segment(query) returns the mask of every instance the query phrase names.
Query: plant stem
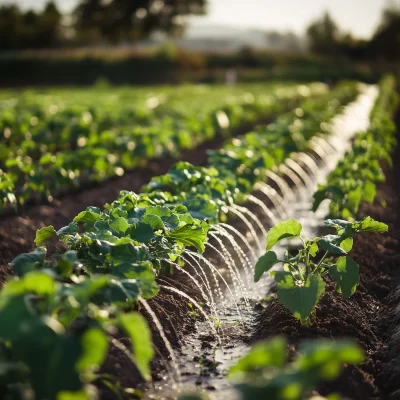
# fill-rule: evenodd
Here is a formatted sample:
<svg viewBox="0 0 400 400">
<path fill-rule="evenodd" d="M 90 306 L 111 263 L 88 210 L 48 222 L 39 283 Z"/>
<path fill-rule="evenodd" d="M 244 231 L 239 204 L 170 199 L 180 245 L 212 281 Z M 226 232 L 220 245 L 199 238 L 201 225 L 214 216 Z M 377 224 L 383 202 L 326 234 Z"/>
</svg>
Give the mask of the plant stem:
<svg viewBox="0 0 400 400">
<path fill-rule="evenodd" d="M 321 265 L 323 261 L 324 261 L 328 254 L 328 251 L 326 251 L 326 252 L 319 262 L 316 268 L 317 271 L 318 269 Z"/>
</svg>

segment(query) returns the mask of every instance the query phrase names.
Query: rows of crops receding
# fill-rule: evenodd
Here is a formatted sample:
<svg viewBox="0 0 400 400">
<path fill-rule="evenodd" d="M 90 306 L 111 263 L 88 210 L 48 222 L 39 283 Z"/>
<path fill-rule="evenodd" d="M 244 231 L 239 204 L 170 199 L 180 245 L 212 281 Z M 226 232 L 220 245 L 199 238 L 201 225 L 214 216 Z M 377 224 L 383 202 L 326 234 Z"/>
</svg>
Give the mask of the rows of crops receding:
<svg viewBox="0 0 400 400">
<path fill-rule="evenodd" d="M 322 97 L 304 100 L 291 112 L 282 115 L 273 122 L 243 136 L 229 140 L 220 150 L 211 151 L 206 168 L 179 162 L 165 175 L 153 178 L 138 194 L 123 190 L 115 201 L 101 209 L 90 207 L 78 214 L 70 224 L 57 230 L 52 226 L 38 230 L 35 242 L 38 247 L 33 253 L 19 255 L 10 263 L 15 275 L 0 291 L 0 318 L 11 322 L 0 328 L 0 359 L 7 363 L 3 389 L 10 391 L 29 388 L 38 399 L 53 398 L 89 398 L 94 386 L 103 390 L 105 384 L 123 398 L 133 391 L 124 389 L 139 385 L 136 370 L 148 382 L 160 372 L 159 363 L 149 364 L 153 358 L 169 357 L 171 380 L 166 384 L 156 384 L 168 395 L 187 381 L 215 389 L 216 382 L 247 348 L 247 341 L 255 335 L 254 326 L 261 339 L 269 338 L 261 321 L 271 315 L 253 306 L 258 295 L 271 295 L 271 280 L 262 277 L 280 264 L 284 269 L 273 270 L 279 293 L 266 307 L 276 304 L 288 310 L 290 321 L 295 321 L 299 333 L 311 328 L 318 320 L 315 308 L 324 290 L 327 272 L 345 298 L 350 297 L 357 289 L 356 264 L 347 254 L 353 245 L 353 236 L 361 232 L 384 232 L 388 226 L 369 218 L 354 222 L 360 215 L 354 207 L 342 206 L 341 217 L 351 221 L 337 220 L 326 223 L 336 234 L 318 236 L 322 218 L 311 213 L 312 195 L 318 182 L 322 184 L 338 160 L 351 145 L 354 136 L 353 152 L 345 154 L 351 161 L 348 179 L 360 179 L 356 165 L 373 164 L 382 159 L 387 161 L 394 144 L 392 131 L 385 130 L 396 106 L 388 106 L 395 93 L 395 80 L 387 78 L 377 87 L 348 83 L 340 85 Z M 330 378 L 337 376 L 343 363 L 361 363 L 362 351 L 355 344 L 338 342 L 336 347 L 326 342 L 304 348 L 310 358 L 292 367 L 285 362 L 286 341 L 271 341 L 257 347 L 232 369 L 232 378 L 245 398 L 285 398 L 286 386 L 276 386 L 286 375 L 297 393 L 291 398 L 301 398 L 320 382 L 329 379 L 321 370 L 327 365 L 335 366 Z M 182 302 L 199 332 L 185 342 L 179 355 L 171 340 L 172 330 L 182 342 L 185 330 L 184 321 L 167 322 L 165 313 L 178 313 L 182 310 L 158 308 L 167 293 Z M 132 362 L 127 369 L 132 377 L 125 379 L 120 367 L 101 369 L 107 355 L 117 350 Z M 282 246 L 275 252 L 269 250 L 281 240 L 300 237 L 304 248 Z M 42 245 L 59 240 L 68 251 L 50 256 Z M 268 372 L 276 356 L 282 360 L 272 374 L 254 376 L 254 368 Z M 370 187 L 384 177 L 370 178 Z M 371 111 L 371 124 L 368 133 L 356 135 L 359 131 L 367 131 Z M 224 396 L 233 399 L 237 394 L 230 392 Z M 328 186 L 333 180 L 334 172 L 328 177 Z M 239 350 L 230 354 L 231 344 Z M 314 235 L 316 239 L 306 239 L 305 234 Z M 326 349 L 321 360 L 319 348 Z M 268 252 L 263 255 L 266 237 Z M 264 284 L 254 284 L 262 278 Z M 200 365 L 200 373 L 193 372 Z"/>
<path fill-rule="evenodd" d="M 0 102 L 1 117 L 0 128 L 2 143 L 0 149 L 0 207 L 4 208 L 11 205 L 20 206 L 29 199 L 51 198 L 60 192 L 92 182 L 99 182 L 114 176 L 122 176 L 126 170 L 146 165 L 149 160 L 170 156 L 178 157 L 182 151 L 193 148 L 206 141 L 222 135 L 230 136 L 239 129 L 254 123 L 261 119 L 266 119 L 291 107 L 303 98 L 325 94 L 328 90 L 325 85 L 316 83 L 308 85 L 246 85 L 229 88 L 225 87 L 191 86 L 175 91 L 165 88 L 153 93 L 146 90 L 121 90 L 110 96 L 107 90 L 94 89 L 89 93 L 77 91 L 72 97 L 58 92 L 39 95 L 35 93 L 24 93 Z"/>
</svg>

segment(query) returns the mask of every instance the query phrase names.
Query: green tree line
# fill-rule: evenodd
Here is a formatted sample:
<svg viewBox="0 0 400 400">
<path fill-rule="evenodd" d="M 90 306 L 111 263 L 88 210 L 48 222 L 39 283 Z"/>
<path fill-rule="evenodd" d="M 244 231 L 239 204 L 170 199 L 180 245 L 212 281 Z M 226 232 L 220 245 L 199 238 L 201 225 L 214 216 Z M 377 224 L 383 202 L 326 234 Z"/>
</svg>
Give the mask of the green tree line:
<svg viewBox="0 0 400 400">
<path fill-rule="evenodd" d="M 207 0 L 80 0 L 70 15 L 66 16 L 61 13 L 53 1 L 49 1 L 40 12 L 22 10 L 16 5 L 0 5 L 0 51 L 6 51 L 30 48 L 48 48 L 66 46 L 92 45 L 131 42 L 149 37 L 154 32 L 162 32 L 175 35 L 184 32 L 187 15 L 204 15 L 207 10 Z M 392 1 L 383 11 L 380 24 L 370 40 L 358 40 L 350 34 L 343 32 L 329 14 L 327 13 L 310 24 L 306 32 L 309 48 L 313 53 L 333 57 L 341 56 L 354 60 L 382 59 L 392 61 L 400 61 L 400 7 Z"/>
</svg>

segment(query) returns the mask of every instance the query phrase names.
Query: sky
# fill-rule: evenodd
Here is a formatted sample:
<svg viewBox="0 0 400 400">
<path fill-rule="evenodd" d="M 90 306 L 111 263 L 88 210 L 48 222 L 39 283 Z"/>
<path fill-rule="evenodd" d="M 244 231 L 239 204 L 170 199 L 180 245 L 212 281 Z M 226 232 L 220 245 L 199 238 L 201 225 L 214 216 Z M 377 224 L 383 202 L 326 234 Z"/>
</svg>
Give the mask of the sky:
<svg viewBox="0 0 400 400">
<path fill-rule="evenodd" d="M 333 17 L 338 23 L 342 30 L 349 31 L 356 37 L 365 38 L 370 37 L 379 22 L 382 9 L 388 0 L 209 0 L 208 16 L 191 18 L 191 23 L 195 25 L 228 25 L 238 27 L 245 27 L 269 30 L 292 31 L 301 35 L 310 22 L 325 11 L 329 11 Z M 14 2 L 26 7 L 41 8 L 47 0 L 0 0 L 0 4 Z M 68 11 L 76 4 L 77 0 L 57 0 L 58 4 L 63 11 Z"/>
</svg>

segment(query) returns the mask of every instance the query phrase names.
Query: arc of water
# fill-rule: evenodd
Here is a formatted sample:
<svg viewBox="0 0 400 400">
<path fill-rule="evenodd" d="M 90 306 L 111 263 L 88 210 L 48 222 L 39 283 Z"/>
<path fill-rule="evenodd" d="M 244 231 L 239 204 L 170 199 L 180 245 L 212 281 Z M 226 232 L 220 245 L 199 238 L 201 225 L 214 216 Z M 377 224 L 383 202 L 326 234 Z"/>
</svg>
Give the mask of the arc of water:
<svg viewBox="0 0 400 400">
<path fill-rule="evenodd" d="M 267 199 L 271 201 L 275 209 L 279 214 L 280 219 L 284 219 L 286 217 L 287 213 L 283 206 L 284 202 L 284 200 L 282 196 L 273 188 L 267 184 L 263 182 L 260 182 L 256 184 L 255 189 L 256 190 L 260 191 Z"/>
<path fill-rule="evenodd" d="M 292 157 L 295 161 L 299 162 L 299 161 L 306 165 L 314 176 L 316 179 L 318 175 L 318 166 L 314 159 L 310 156 L 312 155 L 302 152 L 300 153 L 295 153 Z"/>
<path fill-rule="evenodd" d="M 232 226 L 228 224 L 224 223 L 219 223 L 218 225 L 233 232 L 234 233 L 240 238 L 247 248 L 249 252 L 248 254 L 252 257 L 253 261 L 257 258 L 256 257 L 254 254 L 254 250 L 253 248 L 247 239 L 239 230 Z"/>
<path fill-rule="evenodd" d="M 218 341 L 220 346 L 222 345 L 220 336 L 219 335 L 213 323 L 210 319 L 209 317 L 198 303 L 185 293 L 173 287 L 169 286 L 159 285 L 163 288 L 171 291 L 185 298 L 191 302 L 199 311 L 205 319 L 210 326 L 215 336 Z"/>
<path fill-rule="evenodd" d="M 297 190 L 301 193 L 305 193 L 305 186 L 301 179 L 297 176 L 295 172 L 289 168 L 286 164 L 280 164 L 278 168 L 280 172 L 284 175 L 285 175 L 293 182 L 296 189 Z"/>
<path fill-rule="evenodd" d="M 224 261 L 227 266 L 230 273 L 231 279 L 232 277 L 232 282 L 236 296 L 240 299 L 240 297 L 246 298 L 244 297 L 246 297 L 242 287 L 240 284 L 240 282 L 237 278 L 237 276 L 231 263 L 228 257 L 219 250 L 216 247 L 209 243 L 206 243 L 206 247 L 207 246 L 214 250 L 221 258 Z"/>
<path fill-rule="evenodd" d="M 291 200 L 295 198 L 294 192 L 293 191 L 284 179 L 274 172 L 270 170 L 269 170 L 266 175 L 271 180 L 276 183 L 279 188 L 281 192 L 283 197 L 285 197 L 289 200 Z"/>
<path fill-rule="evenodd" d="M 333 145 L 327 140 L 329 136 L 323 137 L 317 135 L 313 137 L 313 141 L 320 145 L 324 150 L 326 154 L 326 155 L 330 155 L 335 149 Z"/>
<path fill-rule="evenodd" d="M 166 336 L 165 332 L 162 325 L 154 312 L 146 300 L 139 296 L 138 299 L 139 301 L 144 307 L 151 317 L 154 323 L 157 328 L 167 350 L 170 356 L 173 369 L 176 376 L 176 380 L 179 386 L 181 382 L 181 375 L 180 371 L 175 355 L 174 351 L 171 344 Z"/>
<path fill-rule="evenodd" d="M 304 185 L 310 188 L 313 186 L 312 180 L 310 178 L 306 171 L 301 167 L 299 163 L 290 158 L 286 159 L 286 165 L 298 174 L 304 183 Z"/>
<path fill-rule="evenodd" d="M 212 276 L 214 280 L 216 294 L 218 295 L 221 301 L 225 308 L 224 301 L 224 296 L 218 281 L 217 275 L 215 271 L 209 267 Z M 185 251 L 187 255 L 191 258 L 196 265 L 205 272 L 200 263 L 189 251 Z M 210 290 L 212 290 L 211 287 L 210 285 Z M 223 311 L 226 312 L 226 310 Z"/>
<path fill-rule="evenodd" d="M 278 222 L 278 220 L 273 213 L 260 199 L 253 195 L 248 195 L 247 198 L 249 201 L 259 206 L 263 211 L 267 218 L 271 221 L 273 225 L 276 225 Z"/>
<path fill-rule="evenodd" d="M 229 207 L 229 211 L 238 216 L 243 222 L 249 230 L 250 233 L 254 240 L 258 245 L 258 246 L 261 251 L 262 245 L 262 244 L 253 226 L 247 218 L 238 208 L 238 206 L 234 205 L 236 206 L 231 206 Z"/>
<path fill-rule="evenodd" d="M 222 241 L 215 233 L 211 232 L 210 234 L 218 243 L 222 250 L 222 254 L 218 253 L 223 256 L 225 262 L 228 266 L 232 277 L 232 280 L 236 279 L 237 283 L 238 283 L 239 289 L 243 296 L 244 301 L 246 305 L 246 307 L 250 307 L 246 288 L 242 279 L 240 273 L 232 256 Z"/>
<path fill-rule="evenodd" d="M 245 272 L 248 283 L 249 285 L 251 281 L 251 275 L 250 271 L 251 271 L 253 266 L 250 260 L 247 256 L 245 252 L 243 250 L 239 245 L 233 236 L 223 227 L 218 224 L 214 226 L 214 228 L 218 233 L 219 234 L 225 237 L 229 240 L 236 252 L 243 266 L 243 268 Z"/>
<path fill-rule="evenodd" d="M 234 207 L 239 211 L 247 215 L 253 220 L 260 230 L 264 238 L 264 240 L 267 235 L 267 231 L 257 216 L 251 211 L 248 208 L 236 205 L 232 206 Z M 263 243 L 263 238 L 261 241 L 261 248 L 262 250 L 264 246 Z"/>
<path fill-rule="evenodd" d="M 202 287 L 196 279 L 187 271 L 183 268 L 178 265 L 178 264 L 170 262 L 173 266 L 181 272 L 188 276 L 189 279 L 196 285 L 200 292 L 207 305 L 212 311 L 213 313 L 217 315 L 217 311 L 215 305 L 214 299 L 213 299 L 211 290 L 208 288 L 204 281 L 203 282 L 203 283 L 209 291 L 210 297 L 205 293 Z"/>
<path fill-rule="evenodd" d="M 196 257 L 207 265 L 210 269 L 215 271 L 221 279 L 228 291 L 233 301 L 239 317 L 242 323 L 244 323 L 244 321 L 239 308 L 238 304 L 234 295 L 229 285 L 226 281 L 222 275 L 214 265 L 210 262 L 202 255 L 194 252 L 190 252 L 190 254 Z"/>
<path fill-rule="evenodd" d="M 185 256 L 181 255 L 182 260 L 185 262 L 193 269 L 204 285 L 209 293 L 212 300 L 213 302 L 213 299 L 211 287 L 208 277 L 201 265 L 200 266 L 199 264 L 197 269 Z M 186 250 L 184 250 L 183 254 L 187 254 Z M 200 269 L 201 273 L 200 275 L 199 271 Z"/>
</svg>

